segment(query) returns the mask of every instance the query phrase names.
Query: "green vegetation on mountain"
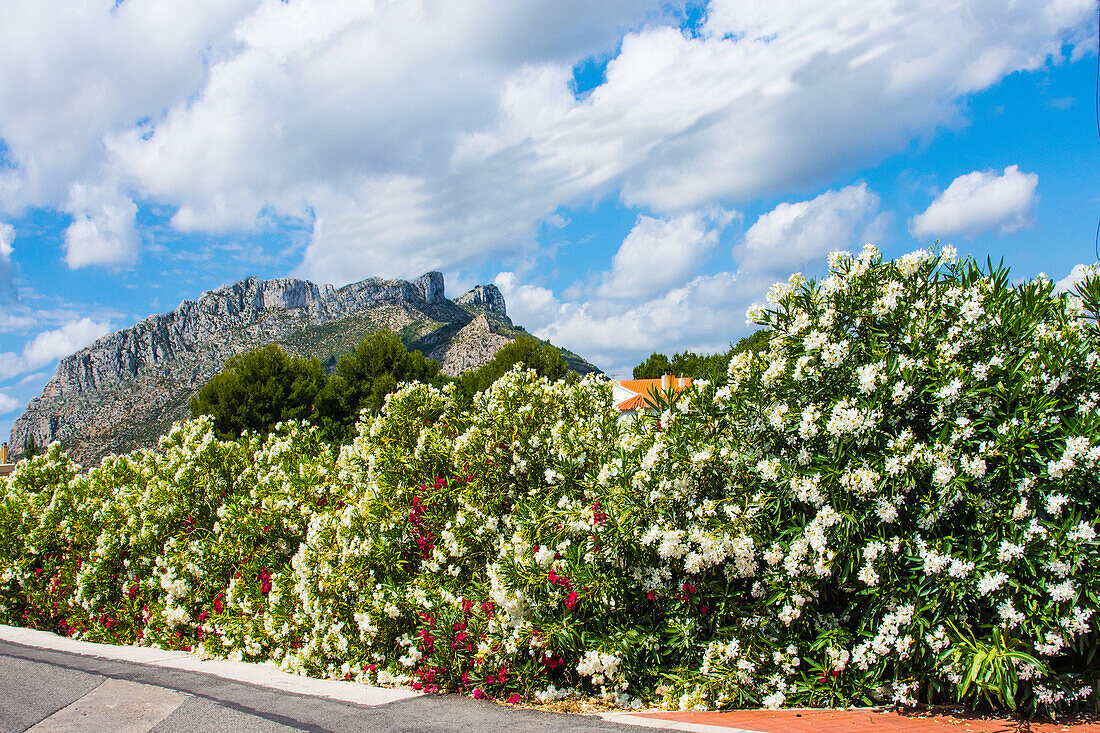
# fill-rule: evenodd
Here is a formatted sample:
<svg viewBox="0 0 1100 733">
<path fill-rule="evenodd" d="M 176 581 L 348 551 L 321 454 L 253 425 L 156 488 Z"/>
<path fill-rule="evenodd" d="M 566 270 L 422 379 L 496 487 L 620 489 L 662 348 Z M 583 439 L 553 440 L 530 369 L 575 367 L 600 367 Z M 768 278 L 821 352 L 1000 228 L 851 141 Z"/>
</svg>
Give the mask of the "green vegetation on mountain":
<svg viewBox="0 0 1100 733">
<path fill-rule="evenodd" d="M 380 410 L 386 395 L 396 390 L 399 384 L 414 381 L 439 382 L 439 365 L 417 351 L 409 351 L 393 331 L 383 330 L 362 340 L 356 349 L 339 360 L 331 377 L 327 376 L 319 359 L 288 356 L 279 345 L 272 344 L 230 358 L 222 371 L 209 381 L 189 403 L 191 416 L 209 415 L 214 418 L 215 431 L 223 439 L 236 437 L 248 430 L 267 436 L 279 423 L 290 420 L 306 420 L 320 427 L 331 442 L 341 443 L 349 439 L 362 409 L 374 414 Z"/>
<path fill-rule="evenodd" d="M 417 351 L 409 351 L 399 337 L 387 330 L 364 339 L 355 350 L 338 361 L 335 372 L 320 391 L 316 403 L 317 422 L 330 440 L 341 443 L 348 441 L 352 436 L 361 411 L 365 409 L 374 415 L 380 411 L 386 395 L 396 390 L 399 384 L 415 381 L 428 382 L 440 381 L 439 364 Z"/>
<path fill-rule="evenodd" d="M 386 330 L 365 337 L 353 351 L 336 361 L 330 377 L 319 359 L 289 356 L 275 343 L 228 359 L 225 368 L 206 384 L 189 403 L 192 418 L 211 415 L 218 438 L 231 439 L 250 431 L 266 436 L 280 423 L 291 420 L 305 420 L 320 428 L 327 441 L 340 445 L 354 437 L 354 428 L 363 410 L 375 415 L 382 409 L 386 396 L 408 382 L 424 382 L 439 386 L 453 381 L 468 402 L 517 365 L 555 382 L 572 374 L 559 348 L 526 335 L 504 345 L 486 365 L 453 378 L 441 373 L 438 363 L 407 347 L 396 333 Z"/>
<path fill-rule="evenodd" d="M 566 377 L 569 372 L 569 367 L 560 349 L 531 337 L 523 336 L 502 347 L 488 363 L 478 369 L 460 375 L 457 380 L 460 386 L 468 396 L 472 396 L 485 390 L 516 365 L 521 365 L 552 381 L 556 381 Z"/>
</svg>

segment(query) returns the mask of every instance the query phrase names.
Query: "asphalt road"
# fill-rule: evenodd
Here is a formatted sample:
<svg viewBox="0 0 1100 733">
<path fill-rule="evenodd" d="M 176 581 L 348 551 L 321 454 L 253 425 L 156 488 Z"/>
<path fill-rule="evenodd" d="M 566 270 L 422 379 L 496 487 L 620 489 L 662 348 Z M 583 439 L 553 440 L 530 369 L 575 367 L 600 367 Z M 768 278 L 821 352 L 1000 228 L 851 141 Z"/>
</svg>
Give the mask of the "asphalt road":
<svg viewBox="0 0 1100 733">
<path fill-rule="evenodd" d="M 563 715 L 501 706 L 456 695 L 425 695 L 378 705 L 363 705 L 279 690 L 192 671 L 164 668 L 0 641 L 0 733 L 94 731 L 159 732 L 229 731 L 245 733 L 296 731 L 507 731 L 513 733 L 532 731 L 613 731 L 637 733 L 646 729 L 609 722 L 593 716 Z"/>
</svg>

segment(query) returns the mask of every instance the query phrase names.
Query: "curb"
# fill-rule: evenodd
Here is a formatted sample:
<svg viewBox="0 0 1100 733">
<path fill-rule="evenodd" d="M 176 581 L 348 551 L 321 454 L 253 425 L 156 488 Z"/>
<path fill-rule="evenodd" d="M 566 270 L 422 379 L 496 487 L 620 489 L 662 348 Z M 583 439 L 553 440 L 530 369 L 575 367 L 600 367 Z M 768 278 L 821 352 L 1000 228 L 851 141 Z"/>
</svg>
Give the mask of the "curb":
<svg viewBox="0 0 1100 733">
<path fill-rule="evenodd" d="M 76 640 L 39 630 L 0 625 L 0 640 L 20 645 L 170 669 L 203 673 L 229 680 L 276 689 L 283 692 L 316 697 L 368 706 L 377 706 L 415 697 L 422 694 L 407 688 L 387 688 L 365 685 L 356 682 L 316 679 L 288 673 L 268 663 L 235 662 L 217 659 L 203 660 L 188 652 L 166 650 L 147 647 L 110 645 Z"/>
</svg>

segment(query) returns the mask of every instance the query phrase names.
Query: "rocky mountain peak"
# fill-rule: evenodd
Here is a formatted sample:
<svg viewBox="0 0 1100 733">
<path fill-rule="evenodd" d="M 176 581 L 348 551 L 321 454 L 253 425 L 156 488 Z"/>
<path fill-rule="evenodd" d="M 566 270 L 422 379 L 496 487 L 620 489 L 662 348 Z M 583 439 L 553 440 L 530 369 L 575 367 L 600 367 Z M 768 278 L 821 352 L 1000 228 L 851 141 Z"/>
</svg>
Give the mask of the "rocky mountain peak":
<svg viewBox="0 0 1100 733">
<path fill-rule="evenodd" d="M 446 299 L 444 295 L 444 278 L 443 274 L 437 271 L 431 271 L 422 275 L 412 282 L 413 287 L 427 304 L 436 304 L 444 302 Z"/>
<path fill-rule="evenodd" d="M 463 305 L 481 307 L 488 311 L 506 316 L 506 305 L 504 297 L 497 286 L 490 284 L 476 286 L 466 293 L 455 299 L 456 304 Z"/>
</svg>

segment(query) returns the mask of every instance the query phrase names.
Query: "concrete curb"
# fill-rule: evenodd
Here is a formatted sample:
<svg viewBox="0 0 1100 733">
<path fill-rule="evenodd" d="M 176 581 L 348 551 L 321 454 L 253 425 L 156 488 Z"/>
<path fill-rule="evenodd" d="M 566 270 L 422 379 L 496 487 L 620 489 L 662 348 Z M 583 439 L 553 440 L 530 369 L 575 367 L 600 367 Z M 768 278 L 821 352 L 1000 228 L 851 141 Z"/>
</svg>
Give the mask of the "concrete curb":
<svg viewBox="0 0 1100 733">
<path fill-rule="evenodd" d="M 112 660 L 130 662 L 164 668 L 196 672 L 213 675 L 224 679 L 267 687 L 290 693 L 319 697 L 367 706 L 382 705 L 419 696 L 419 693 L 407 688 L 383 688 L 352 682 L 316 679 L 288 673 L 270 664 L 260 663 L 235 662 L 224 660 L 202 660 L 190 653 L 135 646 L 120 646 L 79 641 L 47 632 L 25 628 L 0 625 L 0 640 L 31 647 L 66 652 Z"/>
</svg>

